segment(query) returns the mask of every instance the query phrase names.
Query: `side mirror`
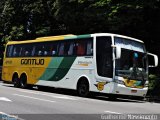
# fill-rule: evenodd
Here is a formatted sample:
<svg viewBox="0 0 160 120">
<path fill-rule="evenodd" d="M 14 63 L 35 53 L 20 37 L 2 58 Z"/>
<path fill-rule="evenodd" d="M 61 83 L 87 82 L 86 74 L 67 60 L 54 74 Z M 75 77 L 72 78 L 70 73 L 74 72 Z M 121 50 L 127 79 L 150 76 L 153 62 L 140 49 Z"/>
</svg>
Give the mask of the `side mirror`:
<svg viewBox="0 0 160 120">
<path fill-rule="evenodd" d="M 120 46 L 112 45 L 113 48 L 115 48 L 115 59 L 120 59 L 121 57 L 121 47 Z"/>
<path fill-rule="evenodd" d="M 147 53 L 149 61 L 149 67 L 157 67 L 158 65 L 158 56 L 154 54 L 150 53 Z"/>
<path fill-rule="evenodd" d="M 120 46 L 116 46 L 116 59 L 120 59 L 121 57 L 121 47 Z"/>
</svg>

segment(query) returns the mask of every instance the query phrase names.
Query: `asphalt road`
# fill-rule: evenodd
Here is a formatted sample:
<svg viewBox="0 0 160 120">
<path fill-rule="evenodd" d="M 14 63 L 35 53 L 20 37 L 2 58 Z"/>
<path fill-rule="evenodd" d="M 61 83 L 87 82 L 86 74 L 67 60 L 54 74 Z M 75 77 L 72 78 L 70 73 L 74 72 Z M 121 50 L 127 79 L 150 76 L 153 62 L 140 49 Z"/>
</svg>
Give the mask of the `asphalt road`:
<svg viewBox="0 0 160 120">
<path fill-rule="evenodd" d="M 32 120 L 37 120 L 35 119 L 42 120 L 76 120 L 99 120 L 104 119 L 103 115 L 113 114 L 117 115 L 132 114 L 159 114 L 160 112 L 160 103 L 156 103 L 143 101 L 139 101 L 126 99 L 120 99 L 120 98 L 114 101 L 110 101 L 107 97 L 103 96 L 98 96 L 91 98 L 84 98 L 76 96 L 74 93 L 72 94 L 73 91 L 67 91 L 67 93 L 64 89 L 62 92 L 59 92 L 59 89 L 55 91 L 56 90 L 49 90 L 53 92 L 45 91 L 38 91 L 36 88 L 32 90 L 26 89 L 14 88 L 12 84 L 5 84 L 1 82 L 0 83 L 0 119 L 4 119 L 4 117 L 14 117 L 15 119 Z"/>
</svg>

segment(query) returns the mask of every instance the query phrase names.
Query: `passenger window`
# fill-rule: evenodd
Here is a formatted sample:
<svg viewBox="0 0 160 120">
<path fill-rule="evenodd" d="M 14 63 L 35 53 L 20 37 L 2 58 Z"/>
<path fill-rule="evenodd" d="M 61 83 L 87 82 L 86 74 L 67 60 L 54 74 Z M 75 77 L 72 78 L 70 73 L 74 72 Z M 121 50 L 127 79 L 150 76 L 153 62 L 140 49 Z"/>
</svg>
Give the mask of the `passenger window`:
<svg viewBox="0 0 160 120">
<path fill-rule="evenodd" d="M 14 45 L 13 50 L 13 52 L 11 56 L 15 57 L 19 57 L 20 49 L 20 45 Z"/>
<path fill-rule="evenodd" d="M 71 42 L 69 46 L 68 55 L 74 55 L 74 49 L 75 45 L 74 42 Z"/>
<path fill-rule="evenodd" d="M 93 41 L 88 41 L 87 44 L 87 55 L 93 55 Z"/>
<path fill-rule="evenodd" d="M 33 49 L 31 53 L 32 58 L 35 54 L 35 52 L 36 48 L 35 45 L 33 45 Z"/>
<path fill-rule="evenodd" d="M 45 42 L 44 41 L 42 50 L 43 52 L 43 56 L 50 56 L 51 54 L 50 55 L 51 43 L 49 42 Z"/>
<path fill-rule="evenodd" d="M 61 55 L 59 56 L 64 55 L 64 43 L 60 43 L 59 51 L 58 55 Z"/>
<path fill-rule="evenodd" d="M 62 41 L 47 42 L 35 43 L 31 43 L 15 45 L 8 45 L 7 50 L 6 56 L 9 57 L 30 57 L 37 56 L 35 57 L 42 56 L 70 56 L 74 55 L 79 56 L 89 55 L 93 55 L 93 41 L 86 39 L 78 39 L 80 40 L 76 40 L 78 42 L 75 42 L 75 40 Z"/>
<path fill-rule="evenodd" d="M 7 47 L 7 51 L 6 55 L 7 57 L 11 57 L 12 55 L 13 49 L 13 45 L 8 45 Z"/>
<path fill-rule="evenodd" d="M 23 51 L 22 49 L 23 53 L 24 58 L 25 57 L 29 57 L 33 55 L 33 48 L 34 48 L 32 44 L 25 44 L 23 47 Z"/>
<path fill-rule="evenodd" d="M 79 41 L 79 43 L 78 41 L 76 45 L 77 47 L 77 55 L 81 55 L 79 56 L 85 55 L 86 47 L 85 41 Z"/>
<path fill-rule="evenodd" d="M 34 56 L 38 56 L 36 57 L 41 56 L 42 56 L 43 52 L 42 54 L 43 50 L 42 52 L 43 48 L 43 45 L 40 43 L 36 43 L 35 46 L 35 52 Z"/>
<path fill-rule="evenodd" d="M 50 50 L 50 55 L 53 56 L 57 55 L 58 53 L 58 43 L 56 41 L 55 43 L 51 43 Z"/>
</svg>

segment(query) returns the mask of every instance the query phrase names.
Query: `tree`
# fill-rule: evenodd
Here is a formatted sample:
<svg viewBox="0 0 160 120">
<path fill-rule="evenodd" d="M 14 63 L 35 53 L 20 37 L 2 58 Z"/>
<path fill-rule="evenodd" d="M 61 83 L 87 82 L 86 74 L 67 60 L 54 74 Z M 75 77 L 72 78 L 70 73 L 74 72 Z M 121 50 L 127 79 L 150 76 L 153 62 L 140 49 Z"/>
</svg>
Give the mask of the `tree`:
<svg viewBox="0 0 160 120">
<path fill-rule="evenodd" d="M 4 37 L 3 37 L 6 41 L 10 40 L 14 40 L 33 39 L 39 36 L 43 36 L 56 34 L 57 26 L 56 20 L 54 18 L 51 12 L 50 4 L 53 4 L 52 0 L 28 0 L 24 1 L 20 0 L 8 0 L 4 2 L 4 6 L 2 12 L 2 20 L 4 24 L 0 24 L 3 26 L 3 31 Z"/>
<path fill-rule="evenodd" d="M 56 1 L 50 0 L 24 0 L 26 1 L 20 0 L 1 0 L 0 11 L 1 11 L 0 22 L 0 30 L 1 28 L 0 34 L 6 41 L 11 40 L 33 39 L 39 36 L 46 36 L 51 35 L 66 34 L 70 33 L 77 34 L 104 32 L 108 32 L 121 34 L 126 35 L 144 40 L 145 43 L 147 43 L 147 49 L 151 43 L 159 43 L 157 41 L 160 25 L 159 21 L 160 21 L 160 0 L 148 0 L 144 1 L 134 0 L 125 0 L 121 1 L 117 0 L 54 0 Z M 150 51 L 158 51 L 154 49 Z"/>
</svg>

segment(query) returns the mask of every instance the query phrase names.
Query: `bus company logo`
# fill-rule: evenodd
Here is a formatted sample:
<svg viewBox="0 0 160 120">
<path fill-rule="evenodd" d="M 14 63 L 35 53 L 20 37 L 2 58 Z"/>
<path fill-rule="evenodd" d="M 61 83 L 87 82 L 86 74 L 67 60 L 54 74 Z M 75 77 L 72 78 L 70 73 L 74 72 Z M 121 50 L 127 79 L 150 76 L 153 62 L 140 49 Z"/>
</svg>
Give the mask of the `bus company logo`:
<svg viewBox="0 0 160 120">
<path fill-rule="evenodd" d="M 7 60 L 6 59 L 5 64 L 12 64 L 12 60 Z"/>
<path fill-rule="evenodd" d="M 44 65 L 44 59 L 21 59 L 21 65 Z"/>
<path fill-rule="evenodd" d="M 99 82 L 96 84 L 95 85 L 99 91 L 101 91 L 105 88 L 103 87 L 108 83 L 106 82 Z"/>
<path fill-rule="evenodd" d="M 92 64 L 92 61 L 78 61 L 78 65 L 83 66 L 89 66 L 87 65 Z"/>
</svg>

